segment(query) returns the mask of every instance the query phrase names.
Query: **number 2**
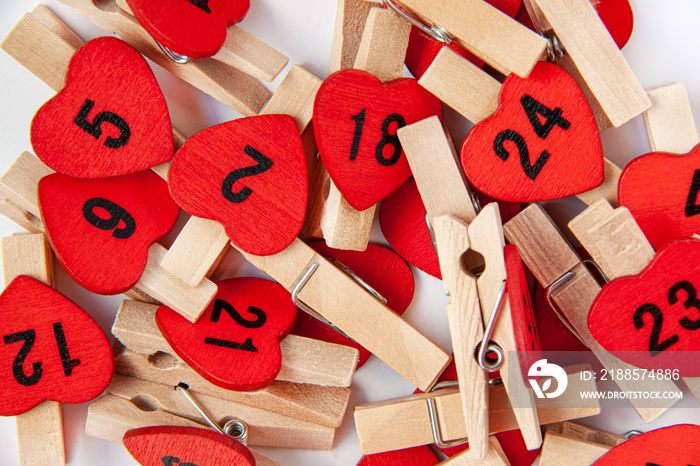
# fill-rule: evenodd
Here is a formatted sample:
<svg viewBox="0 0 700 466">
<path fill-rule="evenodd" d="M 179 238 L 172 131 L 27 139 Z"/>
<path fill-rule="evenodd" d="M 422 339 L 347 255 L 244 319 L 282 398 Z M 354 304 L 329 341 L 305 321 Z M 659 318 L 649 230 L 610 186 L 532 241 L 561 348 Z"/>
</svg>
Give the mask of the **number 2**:
<svg viewBox="0 0 700 466">
<path fill-rule="evenodd" d="M 256 165 L 235 170 L 229 173 L 224 180 L 221 188 L 223 196 L 229 201 L 235 203 L 241 203 L 247 199 L 253 192 L 248 186 L 244 186 L 239 192 L 235 193 L 232 191 L 234 183 L 239 180 L 246 177 L 253 176 L 263 173 L 270 169 L 273 165 L 273 161 L 248 144 L 244 149 L 244 153 L 252 158 L 258 163 Z"/>
<path fill-rule="evenodd" d="M 229 303 L 221 299 L 215 301 L 210 320 L 212 322 L 218 322 L 221 316 L 221 310 L 225 311 L 235 322 L 245 328 L 252 329 L 261 327 L 266 323 L 267 315 L 263 310 L 253 306 L 249 306 L 247 312 L 255 316 L 255 320 L 249 320 L 244 317 Z M 246 338 L 244 343 L 210 337 L 206 337 L 204 343 L 243 351 L 256 352 L 259 350 L 253 345 L 251 338 Z"/>
</svg>

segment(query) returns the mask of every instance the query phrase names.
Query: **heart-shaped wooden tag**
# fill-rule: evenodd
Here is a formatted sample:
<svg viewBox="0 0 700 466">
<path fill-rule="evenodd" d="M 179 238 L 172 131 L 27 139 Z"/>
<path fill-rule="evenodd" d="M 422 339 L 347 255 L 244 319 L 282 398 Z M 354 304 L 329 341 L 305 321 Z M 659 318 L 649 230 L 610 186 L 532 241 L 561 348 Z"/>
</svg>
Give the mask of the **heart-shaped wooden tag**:
<svg viewBox="0 0 700 466">
<path fill-rule="evenodd" d="M 356 466 L 393 466 L 400 465 L 423 466 L 434 466 L 441 462 L 429 446 L 425 445 L 406 449 L 390 451 L 376 454 L 364 455 Z"/>
<path fill-rule="evenodd" d="M 282 251 L 297 237 L 304 221 L 308 191 L 306 159 L 298 129 L 293 118 L 286 115 L 265 115 L 234 120 L 205 129 L 188 139 L 173 158 L 169 171 L 168 182 L 173 199 L 189 214 L 221 222 L 233 243 L 249 254 L 270 255 Z"/>
<path fill-rule="evenodd" d="M 618 466 L 623 465 L 638 466 L 686 466 L 700 464 L 700 426 L 688 424 L 679 424 L 653 430 L 632 438 L 615 447 L 595 462 L 592 466 Z"/>
<path fill-rule="evenodd" d="M 42 220 L 49 240 L 59 260 L 71 277 L 88 290 L 94 293 L 107 295 L 121 293 L 132 288 L 139 280 L 147 263 L 149 247 L 168 233 L 175 224 L 180 210 L 170 196 L 166 182 L 152 171 L 148 170 L 129 175 L 96 180 L 75 178 L 56 173 L 42 178 L 38 185 L 38 197 Z"/>
<path fill-rule="evenodd" d="M 196 323 L 192 324 L 179 314 L 166 306 L 161 306 L 156 313 L 156 322 L 167 341 L 180 358 L 211 383 L 230 390 L 245 391 L 258 390 L 270 384 L 280 371 L 281 365 L 280 341 L 293 329 L 297 311 L 288 291 L 276 282 L 258 278 L 246 277 L 224 280 L 217 283 L 218 292 L 214 300 Z"/>
<path fill-rule="evenodd" d="M 204 58 L 212 56 L 218 52 L 226 40 L 228 27 L 243 20 L 248 11 L 250 4 L 250 0 L 127 0 L 127 4 L 138 21 L 149 34 L 162 45 L 179 54 L 194 58 Z"/>
<path fill-rule="evenodd" d="M 136 461 L 143 466 L 255 466 L 256 461 L 249 449 L 233 438 L 210 430 L 192 427 L 170 426 L 153 426 L 129 430 L 125 433 L 122 440 L 125 447 Z"/>
<path fill-rule="evenodd" d="M 328 247 L 325 242 L 321 241 L 309 244 L 315 251 L 328 258 L 338 261 L 338 266 L 345 266 L 351 270 L 387 300 L 387 306 L 400 315 L 404 312 L 412 300 L 414 293 L 414 279 L 409 267 L 403 259 L 389 249 L 370 243 L 365 251 L 339 250 Z M 357 368 L 361 367 L 367 360 L 371 353 L 359 344 L 345 337 L 323 323 L 303 312 L 298 312 L 297 321 L 291 333 L 302 336 L 353 347 L 359 350 L 360 354 Z"/>
<path fill-rule="evenodd" d="M 620 205 L 628 208 L 651 244 L 656 249 L 675 239 L 685 238 L 700 232 L 700 200 L 697 195 L 700 188 L 700 144 L 687 155 L 677 155 L 665 153 L 650 153 L 632 160 L 623 171 L 618 184 L 618 196 Z"/>
<path fill-rule="evenodd" d="M 112 351 L 106 336 L 94 320 L 77 305 L 50 287 L 30 277 L 18 276 L 5 289 L 0 297 L 0 391 L 0 416 L 13 416 L 26 412 L 40 403 L 47 400 L 73 404 L 86 402 L 100 395 L 110 382 L 114 368 Z"/>
<path fill-rule="evenodd" d="M 687 351 L 700 351 L 700 301 L 697 296 L 700 285 L 700 239 L 684 239 L 671 242 L 656 254 L 654 258 L 638 275 L 618 278 L 605 285 L 593 303 L 588 316 L 588 326 L 594 338 L 606 349 L 622 360 L 641 368 L 671 373 L 674 369 L 683 377 L 700 377 L 700 370 L 696 355 Z"/>
<path fill-rule="evenodd" d="M 441 102 L 417 83 L 414 79 L 402 78 L 384 84 L 376 77 L 364 71 L 351 69 L 334 73 L 324 81 L 316 96 L 313 119 L 314 131 L 320 155 L 330 176 L 348 203 L 357 210 L 364 210 L 376 204 L 408 179 L 411 173 L 396 132 L 398 128 L 411 124 L 434 115 L 442 118 Z"/>
<path fill-rule="evenodd" d="M 512 74 L 505 80 L 499 98 L 499 107 L 493 115 L 478 124 L 471 130 L 463 144 L 461 152 L 461 162 L 469 181 L 478 189 L 493 198 L 517 202 L 530 202 L 557 199 L 587 191 L 600 185 L 604 180 L 602 147 L 597 125 L 586 99 L 575 80 L 562 69 L 550 63 L 538 62 L 526 80 Z"/>
<path fill-rule="evenodd" d="M 88 42 L 73 55 L 69 65 L 64 88 L 38 110 L 31 123 L 31 144 L 37 156 L 52 169 L 70 176 L 82 178 L 102 178 L 135 173 L 171 160 L 174 150 L 172 130 L 166 103 L 156 79 L 144 58 L 127 43 L 112 37 L 101 37 Z"/>
</svg>

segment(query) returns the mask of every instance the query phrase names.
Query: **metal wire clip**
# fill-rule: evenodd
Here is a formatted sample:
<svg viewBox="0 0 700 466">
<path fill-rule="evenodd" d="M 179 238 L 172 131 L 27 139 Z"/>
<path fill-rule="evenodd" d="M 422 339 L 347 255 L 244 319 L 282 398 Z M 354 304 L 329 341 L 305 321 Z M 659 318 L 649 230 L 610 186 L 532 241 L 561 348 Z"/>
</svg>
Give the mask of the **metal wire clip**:
<svg viewBox="0 0 700 466">
<path fill-rule="evenodd" d="M 190 63 L 192 60 L 189 56 L 179 54 L 173 51 L 156 40 L 155 42 L 161 50 L 169 59 L 177 64 L 181 64 L 182 65 Z"/>
<path fill-rule="evenodd" d="M 453 36 L 444 28 L 435 24 L 429 26 L 417 19 L 411 14 L 404 9 L 400 7 L 392 0 L 383 0 L 383 4 L 402 18 L 432 38 L 444 44 L 448 45 L 453 42 Z"/>
<path fill-rule="evenodd" d="M 210 417 L 206 411 L 188 391 L 189 387 L 185 383 L 181 383 L 174 387 L 174 389 L 182 394 L 192 405 L 211 427 L 219 433 L 230 437 L 240 442 L 244 445 L 247 445 L 248 437 L 248 426 L 244 421 L 236 418 L 229 420 L 222 429 L 216 421 Z"/>
<path fill-rule="evenodd" d="M 496 321 L 500 311 L 506 288 L 506 281 L 503 279 L 498 295 L 482 340 L 477 347 L 475 356 L 480 367 L 487 372 L 494 372 L 500 369 L 503 363 L 504 357 L 502 349 L 495 343 L 491 342 L 491 336 L 495 327 Z M 487 355 L 492 352 L 496 355 L 495 359 Z"/>
<path fill-rule="evenodd" d="M 535 28 L 537 33 L 547 39 L 547 52 L 549 60 L 553 61 L 565 55 L 566 51 L 563 45 L 552 28 L 545 29 L 539 21 L 538 16 L 535 10 L 535 7 L 530 0 L 522 0 L 530 19 Z"/>
</svg>

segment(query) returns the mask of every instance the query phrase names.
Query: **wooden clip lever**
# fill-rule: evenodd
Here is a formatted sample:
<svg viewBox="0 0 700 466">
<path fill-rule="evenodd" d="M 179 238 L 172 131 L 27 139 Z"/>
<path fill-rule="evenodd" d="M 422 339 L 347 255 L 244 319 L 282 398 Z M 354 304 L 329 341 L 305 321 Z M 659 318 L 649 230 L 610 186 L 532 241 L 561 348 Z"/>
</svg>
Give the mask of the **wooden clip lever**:
<svg viewBox="0 0 700 466">
<path fill-rule="evenodd" d="M 342 387 L 349 387 L 359 358 L 359 351 L 353 348 L 289 334 L 281 343 L 282 367 L 276 379 L 289 382 Z M 125 299 L 120 306 L 111 331 L 128 349 L 144 354 L 154 354 L 159 351 L 175 356 L 175 352 L 172 350 L 156 324 L 155 316 L 158 306 Z"/>
<path fill-rule="evenodd" d="M 577 423 L 567 421 L 562 423 L 548 426 L 544 440 L 540 462 L 540 466 L 552 466 L 566 464 L 573 466 L 588 466 L 613 448 L 626 440 L 624 436 L 617 435 Z"/>
<path fill-rule="evenodd" d="M 423 390 L 430 388 L 450 361 L 450 356 L 443 350 L 370 294 L 355 281 L 300 240 L 296 240 L 281 253 L 269 256 L 259 256 L 243 253 L 250 262 L 276 280 L 290 292 L 298 305 L 312 309 L 378 357 L 407 379 Z"/>
<path fill-rule="evenodd" d="M 582 343 L 595 352 L 596 356 L 607 370 L 633 368 L 628 364 L 624 363 L 607 352 L 593 337 L 588 329 L 587 320 L 589 310 L 601 288 L 571 247 L 564 239 L 544 210 L 538 204 L 532 204 L 504 226 L 507 239 L 517 246 L 525 263 L 561 310 L 569 325 L 577 334 Z M 655 390 L 678 393 L 678 389 L 671 381 L 653 380 L 633 380 L 615 379 L 616 384 L 624 391 Z M 639 407 L 640 400 L 630 399 L 631 403 L 642 418 L 648 422 L 657 417 L 678 400 L 676 398 L 643 402 L 654 407 Z"/>
<path fill-rule="evenodd" d="M 62 409 L 59 403 L 52 401 L 45 401 L 34 408 L 22 414 L 16 416 L 19 459 L 21 465 L 32 465 L 36 464 L 61 466 L 65 465 L 65 454 L 63 428 Z M 9 284 L 13 279 L 20 275 L 27 275 L 50 286 L 54 286 L 54 258 L 51 250 L 42 234 L 22 234 L 2 238 L 2 252 L 3 274 L 5 285 Z"/>
<path fill-rule="evenodd" d="M 465 437 L 467 433 L 464 415 L 460 408 L 461 402 L 459 391 L 453 388 L 447 388 L 438 391 L 357 406 L 354 415 L 362 454 L 370 454 L 434 443 L 437 435 L 437 428 L 432 428 L 428 399 L 434 399 L 436 410 L 436 421 L 444 440 L 449 440 Z M 546 400 L 538 399 L 538 415 L 540 424 L 546 424 L 595 415 L 601 411 L 597 400 L 585 400 L 585 404 L 580 407 L 570 407 L 574 398 L 579 402 L 580 398 L 579 391 L 596 391 L 596 385 L 594 380 L 584 380 L 580 373 L 592 371 L 589 365 L 566 368 L 568 376 L 568 388 L 559 398 Z M 489 434 L 519 428 L 514 413 L 509 406 L 508 397 L 502 385 L 489 386 Z"/>
<path fill-rule="evenodd" d="M 680 82 L 676 82 L 656 87 L 645 90 L 653 105 L 644 114 L 644 118 L 648 137 L 652 152 L 665 152 L 677 154 L 685 154 L 698 144 L 699 138 L 686 89 L 684 84 Z"/>
<path fill-rule="evenodd" d="M 204 280 L 195 287 L 189 286 L 168 273 L 159 265 L 167 250 L 157 243 L 149 247 L 149 257 L 145 270 L 136 286 L 137 290 L 142 290 L 177 311 L 193 322 L 207 307 L 217 292 L 217 286 L 209 280 Z M 43 231 L 37 199 L 37 185 L 40 179 L 51 170 L 47 167 L 32 154 L 24 151 L 0 180 L 0 193 L 4 198 L 0 204 L 0 213 L 8 212 L 11 219 L 16 221 L 21 226 L 31 228 L 31 231 Z"/>
</svg>

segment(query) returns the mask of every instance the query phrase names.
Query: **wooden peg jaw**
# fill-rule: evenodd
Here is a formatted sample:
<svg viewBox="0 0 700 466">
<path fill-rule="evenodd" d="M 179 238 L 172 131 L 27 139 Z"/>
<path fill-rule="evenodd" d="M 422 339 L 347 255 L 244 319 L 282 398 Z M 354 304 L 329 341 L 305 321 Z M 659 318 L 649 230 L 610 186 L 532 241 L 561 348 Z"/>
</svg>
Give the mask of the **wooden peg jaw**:
<svg viewBox="0 0 700 466">
<path fill-rule="evenodd" d="M 471 447 L 451 457 L 447 460 L 439 463 L 444 466 L 511 466 L 499 442 L 495 436 L 489 438 L 489 446 L 487 454 L 483 459 L 477 459 L 472 452 Z"/>
<path fill-rule="evenodd" d="M 540 461 L 541 466 L 552 466 L 566 464 L 573 466 L 588 466 L 605 454 L 618 444 L 626 440 L 623 436 L 619 436 L 578 424 L 569 422 L 558 424 L 550 425 L 545 435 Z"/>
<path fill-rule="evenodd" d="M 405 321 L 396 313 L 378 301 L 355 281 L 300 240 L 296 240 L 281 253 L 269 256 L 255 256 L 243 253 L 244 257 L 291 292 L 300 287 L 295 294 L 300 300 L 313 309 L 421 389 L 427 389 L 432 386 L 451 359 L 450 355 Z M 392 336 L 387 338 L 376 338 L 378 330 L 382 335 Z M 299 287 L 302 282 L 306 284 Z"/>
<path fill-rule="evenodd" d="M 618 182 L 623 170 L 608 159 L 604 157 L 604 180 L 602 184 L 596 188 L 576 195 L 580 200 L 589 205 L 591 205 L 600 199 L 605 199 L 608 203 L 614 207 L 618 206 L 617 192 L 618 190 Z"/>
<path fill-rule="evenodd" d="M 463 437 L 467 434 L 464 416 L 460 408 L 461 400 L 457 388 L 448 388 L 443 390 L 357 406 L 354 415 L 362 454 L 369 454 L 434 443 L 427 398 L 432 396 L 435 400 L 440 428 L 445 441 Z M 555 406 L 551 405 L 552 399 L 548 399 L 546 405 L 538 399 L 538 415 L 540 424 L 546 424 L 595 415 L 601 411 L 597 400 L 587 400 L 586 405 L 579 408 L 570 408 L 572 399 L 579 401 L 579 391 L 596 390 L 594 380 L 582 381 L 579 372 L 590 372 L 592 368 L 588 365 L 566 368 L 568 375 L 568 390 L 556 400 Z M 510 407 L 505 389 L 502 385 L 489 386 L 489 432 L 494 433 L 518 428 L 514 413 Z"/>
<path fill-rule="evenodd" d="M 350 387 L 359 356 L 358 349 L 289 334 L 281 343 L 282 366 L 276 380 L 325 386 Z M 157 326 L 155 317 L 158 306 L 128 300 L 124 300 L 120 307 L 112 327 L 112 332 L 117 339 L 130 350 L 147 355 L 162 352 L 177 357 Z"/>
<path fill-rule="evenodd" d="M 653 106 L 644 112 L 644 120 L 652 152 L 664 152 L 682 154 L 689 153 L 700 141 L 685 85 L 679 81 L 668 84 L 646 89 L 646 93 L 652 102 Z"/>
</svg>

